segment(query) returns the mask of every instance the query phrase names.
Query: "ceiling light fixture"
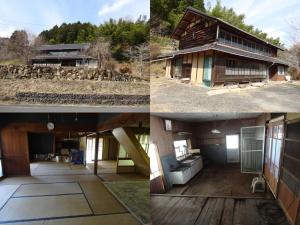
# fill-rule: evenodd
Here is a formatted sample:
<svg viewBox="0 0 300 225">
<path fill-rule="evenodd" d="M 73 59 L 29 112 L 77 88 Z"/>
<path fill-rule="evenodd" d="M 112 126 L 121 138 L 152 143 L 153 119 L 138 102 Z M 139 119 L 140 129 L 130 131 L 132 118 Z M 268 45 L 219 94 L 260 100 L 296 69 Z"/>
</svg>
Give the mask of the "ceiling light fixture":
<svg viewBox="0 0 300 225">
<path fill-rule="evenodd" d="M 216 134 L 220 134 L 221 132 L 222 131 L 215 129 L 213 129 L 212 128 L 211 133 Z"/>
</svg>

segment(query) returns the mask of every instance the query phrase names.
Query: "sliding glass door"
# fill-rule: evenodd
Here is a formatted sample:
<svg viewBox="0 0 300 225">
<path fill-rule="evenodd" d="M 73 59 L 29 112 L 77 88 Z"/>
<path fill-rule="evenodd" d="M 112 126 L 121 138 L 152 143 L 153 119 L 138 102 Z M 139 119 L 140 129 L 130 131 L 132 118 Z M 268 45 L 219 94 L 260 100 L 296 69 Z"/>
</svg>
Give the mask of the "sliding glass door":
<svg viewBox="0 0 300 225">
<path fill-rule="evenodd" d="M 266 152 L 265 156 L 265 160 L 264 173 L 267 181 L 270 187 L 270 188 L 276 198 L 277 192 L 277 188 L 279 179 L 280 167 L 281 152 L 282 150 L 284 134 L 284 117 L 280 117 L 278 118 L 270 121 L 268 125 L 267 134 Z"/>
<path fill-rule="evenodd" d="M 259 174 L 263 172 L 263 161 L 264 153 L 265 131 L 265 127 L 263 126 L 255 126 L 253 127 L 245 127 L 241 128 L 241 169 L 242 173 L 254 173 Z"/>
</svg>

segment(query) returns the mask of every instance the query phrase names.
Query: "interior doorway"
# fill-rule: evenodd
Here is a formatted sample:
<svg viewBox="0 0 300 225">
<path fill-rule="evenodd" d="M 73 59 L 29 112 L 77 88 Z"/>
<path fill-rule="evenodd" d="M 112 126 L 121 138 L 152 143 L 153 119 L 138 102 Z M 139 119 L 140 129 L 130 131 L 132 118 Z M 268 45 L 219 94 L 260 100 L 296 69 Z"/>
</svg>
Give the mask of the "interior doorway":
<svg viewBox="0 0 300 225">
<path fill-rule="evenodd" d="M 87 140 L 87 144 L 86 159 L 86 163 L 91 163 L 95 161 L 95 150 L 96 138 L 88 137 Z M 98 160 L 102 160 L 103 150 L 103 138 L 99 138 L 98 153 Z"/>
<path fill-rule="evenodd" d="M 227 162 L 230 163 L 238 163 L 240 161 L 239 158 L 239 150 L 240 152 L 239 145 L 239 135 L 237 134 L 233 135 L 226 135 L 226 140 L 227 158 Z"/>
</svg>

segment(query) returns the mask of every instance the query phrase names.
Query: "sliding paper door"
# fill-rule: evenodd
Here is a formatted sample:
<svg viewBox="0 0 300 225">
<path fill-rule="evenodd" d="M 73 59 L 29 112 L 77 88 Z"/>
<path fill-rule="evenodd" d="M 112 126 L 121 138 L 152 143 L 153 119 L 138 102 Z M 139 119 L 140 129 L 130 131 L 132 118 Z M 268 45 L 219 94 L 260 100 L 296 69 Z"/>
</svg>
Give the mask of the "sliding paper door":
<svg viewBox="0 0 300 225">
<path fill-rule="evenodd" d="M 263 169 L 264 146 L 265 134 L 265 127 L 263 126 L 256 126 L 254 127 L 245 127 L 241 128 L 241 172 L 244 173 L 262 173 Z"/>
</svg>

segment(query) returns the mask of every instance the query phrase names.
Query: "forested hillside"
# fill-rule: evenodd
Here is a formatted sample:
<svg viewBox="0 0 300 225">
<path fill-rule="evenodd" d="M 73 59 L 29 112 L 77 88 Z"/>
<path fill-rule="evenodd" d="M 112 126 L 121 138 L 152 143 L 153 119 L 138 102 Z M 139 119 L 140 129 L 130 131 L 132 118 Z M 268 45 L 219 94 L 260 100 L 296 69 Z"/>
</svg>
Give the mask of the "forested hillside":
<svg viewBox="0 0 300 225">
<path fill-rule="evenodd" d="M 60 26 L 54 26 L 52 29 L 41 32 L 39 36 L 43 38 L 47 43 L 54 44 L 63 43 L 67 44 L 72 43 L 79 43 L 92 42 L 101 37 L 106 39 L 110 43 L 112 55 L 119 60 L 126 58 L 126 52 L 128 48 L 137 46 L 141 44 L 149 41 L 150 35 L 149 36 L 150 26 L 149 21 L 147 21 L 146 17 L 140 17 L 137 21 L 123 20 L 125 19 L 116 20 L 110 19 L 109 21 L 104 23 L 97 26 L 90 23 L 80 23 L 82 22 L 72 23 L 68 24 L 64 23 Z"/>
<path fill-rule="evenodd" d="M 205 8 L 204 0 L 151 0 L 151 30 L 154 34 L 164 36 L 169 36 L 178 22 L 187 7 L 191 6 L 208 14 L 219 18 L 235 26 L 256 36 L 276 45 L 282 45 L 279 38 L 269 37 L 262 31 L 252 26 L 245 23 L 245 19 L 246 15 L 242 14 L 237 14 L 232 8 L 228 8 L 222 5 L 221 0 L 218 0 L 216 5 L 213 7 L 208 6 Z"/>
</svg>

